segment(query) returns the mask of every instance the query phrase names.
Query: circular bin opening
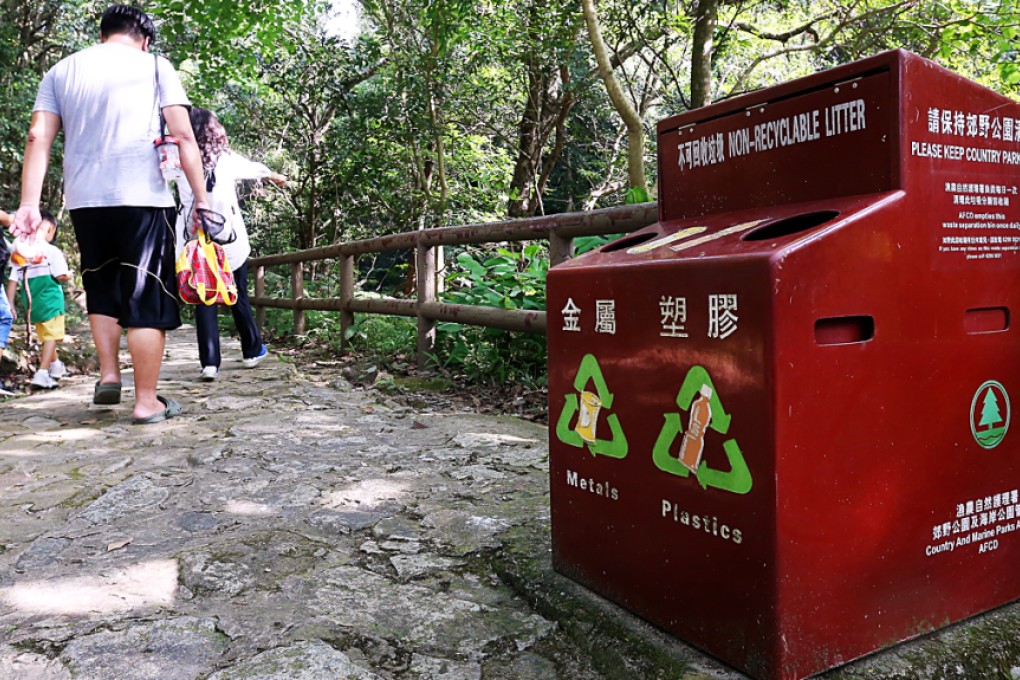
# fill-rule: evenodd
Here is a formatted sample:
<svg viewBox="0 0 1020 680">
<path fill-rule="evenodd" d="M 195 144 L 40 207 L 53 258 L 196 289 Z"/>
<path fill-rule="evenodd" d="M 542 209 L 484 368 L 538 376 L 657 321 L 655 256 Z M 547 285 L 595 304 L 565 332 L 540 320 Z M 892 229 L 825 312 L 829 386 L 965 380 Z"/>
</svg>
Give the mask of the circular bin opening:
<svg viewBox="0 0 1020 680">
<path fill-rule="evenodd" d="M 833 210 L 822 210 L 793 216 L 778 220 L 759 227 L 748 232 L 741 239 L 745 241 L 761 241 L 788 236 L 809 230 L 830 221 L 838 216 L 840 212 Z"/>
<path fill-rule="evenodd" d="M 646 232 L 634 234 L 623 237 L 604 246 L 600 250 L 600 252 L 607 253 L 633 247 L 644 243 L 659 235 L 654 231 Z"/>
</svg>

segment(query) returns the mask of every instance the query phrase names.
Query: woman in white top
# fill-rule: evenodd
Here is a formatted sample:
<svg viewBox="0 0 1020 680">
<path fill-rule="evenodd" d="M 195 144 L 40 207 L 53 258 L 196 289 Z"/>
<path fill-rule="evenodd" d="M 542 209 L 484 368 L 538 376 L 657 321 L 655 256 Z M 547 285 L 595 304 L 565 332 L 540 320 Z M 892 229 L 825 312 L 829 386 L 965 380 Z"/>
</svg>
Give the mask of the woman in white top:
<svg viewBox="0 0 1020 680">
<path fill-rule="evenodd" d="M 234 239 L 222 247 L 232 270 L 238 287 L 238 299 L 236 304 L 230 307 L 242 344 L 243 366 L 253 368 L 268 354 L 253 315 L 247 290 L 247 269 L 246 262 L 251 250 L 248 234 L 243 221 L 235 189 L 236 181 L 244 179 L 267 179 L 281 187 L 286 185 L 286 177 L 270 170 L 267 166 L 250 160 L 232 151 L 224 127 L 211 111 L 194 106 L 189 114 L 202 157 L 211 209 L 226 218 L 223 234 L 218 240 Z M 195 305 L 195 311 L 201 370 L 200 379 L 206 381 L 217 379 L 221 358 L 216 305 Z M 177 254 L 182 251 L 188 235 L 184 232 L 193 208 L 193 195 L 187 183 L 178 183 L 182 207 L 176 224 Z"/>
</svg>

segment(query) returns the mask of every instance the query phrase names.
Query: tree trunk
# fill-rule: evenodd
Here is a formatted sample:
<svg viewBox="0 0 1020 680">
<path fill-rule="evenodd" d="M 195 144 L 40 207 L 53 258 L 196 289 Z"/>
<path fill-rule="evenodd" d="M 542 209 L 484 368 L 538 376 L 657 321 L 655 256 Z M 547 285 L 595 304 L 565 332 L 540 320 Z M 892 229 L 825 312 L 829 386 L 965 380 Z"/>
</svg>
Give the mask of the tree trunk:
<svg viewBox="0 0 1020 680">
<path fill-rule="evenodd" d="M 436 226 L 446 226 L 446 210 L 449 192 L 446 175 L 445 149 L 440 111 L 435 99 L 434 91 L 429 93 L 429 115 L 434 141 L 434 148 L 436 159 L 435 167 L 439 182 L 439 196 L 435 211 Z"/>
<path fill-rule="evenodd" d="M 547 89 L 547 80 L 542 76 L 539 65 L 533 60 L 528 61 L 528 95 L 519 128 L 518 154 L 510 187 L 511 197 L 508 206 L 508 214 L 512 217 L 525 217 L 533 214 L 532 188 L 545 140 L 541 130 L 541 114 Z"/>
<path fill-rule="evenodd" d="M 567 141 L 566 122 L 568 116 L 575 103 L 574 97 L 569 94 L 564 94 L 561 104 L 560 111 L 555 123 L 555 142 L 552 150 L 543 164 L 541 175 L 538 181 L 536 192 L 539 199 L 544 194 L 550 174 L 561 157 Z"/>
<path fill-rule="evenodd" d="M 583 10 L 599 72 L 602 78 L 611 101 L 626 126 L 628 141 L 628 184 L 631 189 L 638 189 L 647 193 L 647 186 L 644 163 L 644 144 L 645 136 L 642 119 L 621 88 L 613 73 L 608 47 L 602 37 L 594 0 L 582 0 Z"/>
<path fill-rule="evenodd" d="M 702 108 L 711 103 L 712 89 L 712 59 L 714 47 L 714 35 L 718 20 L 718 0 L 699 0 L 696 12 L 692 51 L 691 78 L 691 109 Z"/>
<path fill-rule="evenodd" d="M 524 61 L 528 79 L 526 101 L 519 125 L 517 156 L 510 188 L 511 198 L 508 203 L 508 214 L 513 217 L 526 217 L 534 215 L 541 205 L 541 198 L 545 188 L 545 179 L 559 160 L 559 153 L 543 157 L 543 153 L 550 137 L 573 106 L 574 100 L 569 90 L 569 67 L 565 64 L 555 65 L 556 58 L 549 54 L 542 37 L 549 11 L 548 2 L 531 2 L 527 17 L 528 41 L 535 49 L 525 52 Z M 576 42 L 579 27 L 576 23 L 563 38 L 572 44 Z"/>
<path fill-rule="evenodd" d="M 319 195 L 317 177 L 319 166 L 318 154 L 314 145 L 309 154 L 309 161 L 308 206 L 306 215 L 300 226 L 298 233 L 298 249 L 307 249 L 314 246 L 316 224 L 319 206 Z"/>
</svg>

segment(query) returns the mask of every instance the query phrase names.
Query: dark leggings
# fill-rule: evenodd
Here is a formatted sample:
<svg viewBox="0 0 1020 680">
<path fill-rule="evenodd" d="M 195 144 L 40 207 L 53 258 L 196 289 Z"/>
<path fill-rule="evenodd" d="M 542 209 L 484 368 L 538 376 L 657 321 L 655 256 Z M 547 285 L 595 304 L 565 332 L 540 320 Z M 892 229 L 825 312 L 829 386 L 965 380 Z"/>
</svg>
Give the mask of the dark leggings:
<svg viewBox="0 0 1020 680">
<path fill-rule="evenodd" d="M 238 290 L 238 299 L 236 304 L 229 307 L 239 334 L 243 358 L 253 358 L 262 351 L 262 339 L 255 321 L 247 290 L 247 264 L 233 271 Z M 221 358 L 219 333 L 217 316 L 220 305 L 208 305 L 200 304 L 195 306 L 196 327 L 201 367 L 220 366 Z"/>
</svg>

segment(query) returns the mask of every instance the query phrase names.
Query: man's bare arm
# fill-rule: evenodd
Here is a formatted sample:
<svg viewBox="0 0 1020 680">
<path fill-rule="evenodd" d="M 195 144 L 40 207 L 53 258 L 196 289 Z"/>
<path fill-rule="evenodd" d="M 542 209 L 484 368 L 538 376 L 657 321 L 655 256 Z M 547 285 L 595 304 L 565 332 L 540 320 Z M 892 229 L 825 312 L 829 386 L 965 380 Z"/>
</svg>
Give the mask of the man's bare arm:
<svg viewBox="0 0 1020 680">
<path fill-rule="evenodd" d="M 21 204 L 9 229 L 14 236 L 30 235 L 35 232 L 41 222 L 39 208 L 43 184 L 48 167 L 52 145 L 62 126 L 61 118 L 52 112 L 37 111 L 32 114 L 28 137 L 25 149 L 22 176 Z"/>
</svg>

